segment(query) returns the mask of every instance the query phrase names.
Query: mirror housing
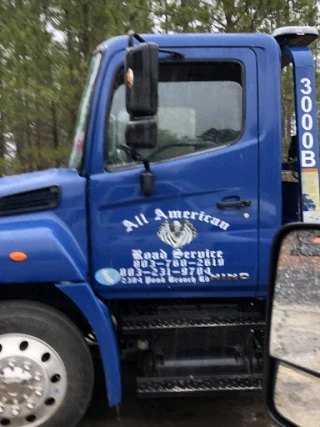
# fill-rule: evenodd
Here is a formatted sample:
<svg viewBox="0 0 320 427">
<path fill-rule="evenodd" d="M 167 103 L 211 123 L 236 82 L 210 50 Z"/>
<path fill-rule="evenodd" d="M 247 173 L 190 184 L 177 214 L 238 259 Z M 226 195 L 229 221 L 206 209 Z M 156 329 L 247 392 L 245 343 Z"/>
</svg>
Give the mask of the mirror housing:
<svg viewBox="0 0 320 427">
<path fill-rule="evenodd" d="M 130 47 L 126 49 L 125 70 L 126 100 L 126 107 L 128 112 L 131 116 L 136 118 L 140 117 L 155 116 L 157 112 L 158 104 L 158 70 L 159 66 L 158 53 L 158 46 L 154 43 L 149 43 L 143 42 L 136 46 Z"/>
<path fill-rule="evenodd" d="M 150 150 L 156 146 L 157 138 L 157 124 L 154 118 L 146 118 L 144 119 L 132 120 L 127 123 L 125 135 L 126 140 L 126 144 L 130 147 L 145 149 L 149 148 Z"/>
<path fill-rule="evenodd" d="M 130 120 L 126 127 L 125 137 L 127 146 L 131 147 L 131 155 L 133 159 L 142 161 L 146 171 L 140 175 L 140 186 L 143 193 L 146 197 L 150 197 L 153 193 L 155 184 L 155 175 L 151 172 L 149 161 L 139 155 L 136 149 L 151 149 L 156 147 L 157 141 L 157 123 L 154 117 L 157 113 L 158 105 L 159 47 L 154 43 L 147 43 L 136 33 L 129 31 L 129 46 L 126 51 L 125 66 L 126 109 L 130 116 Z M 136 46 L 133 45 L 134 39 L 138 40 L 140 44 Z"/>
<path fill-rule="evenodd" d="M 265 359 L 266 363 L 265 378 L 265 384 L 266 402 L 271 416 L 279 425 L 287 427 L 315 427 L 319 425 L 320 411 L 320 261 L 320 224 L 298 223 L 284 226 L 275 237 L 272 250 L 267 311 L 267 330 Z"/>
</svg>

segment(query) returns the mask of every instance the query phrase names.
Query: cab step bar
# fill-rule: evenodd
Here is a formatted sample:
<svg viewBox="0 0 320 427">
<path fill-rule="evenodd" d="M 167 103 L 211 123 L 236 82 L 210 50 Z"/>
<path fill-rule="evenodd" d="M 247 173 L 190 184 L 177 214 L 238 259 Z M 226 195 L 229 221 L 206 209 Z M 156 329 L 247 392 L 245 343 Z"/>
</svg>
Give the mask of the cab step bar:
<svg viewBox="0 0 320 427">
<path fill-rule="evenodd" d="M 265 323 L 261 316 L 257 315 L 248 316 L 248 315 L 243 316 L 239 315 L 231 315 L 227 316 L 210 316 L 202 318 L 182 317 L 146 317 L 142 316 L 136 317 L 126 317 L 121 326 L 122 333 L 133 333 L 141 331 L 145 331 L 175 329 L 200 328 L 229 327 L 263 327 Z"/>
<path fill-rule="evenodd" d="M 202 394 L 229 391 L 256 391 L 262 389 L 263 375 L 259 374 L 252 375 L 246 374 L 241 375 L 234 375 L 224 376 L 220 375 L 208 376 L 172 377 L 164 377 L 160 378 L 150 377 L 137 377 L 137 392 L 139 397 L 156 397 L 175 394 L 175 395 L 184 394 Z"/>
</svg>

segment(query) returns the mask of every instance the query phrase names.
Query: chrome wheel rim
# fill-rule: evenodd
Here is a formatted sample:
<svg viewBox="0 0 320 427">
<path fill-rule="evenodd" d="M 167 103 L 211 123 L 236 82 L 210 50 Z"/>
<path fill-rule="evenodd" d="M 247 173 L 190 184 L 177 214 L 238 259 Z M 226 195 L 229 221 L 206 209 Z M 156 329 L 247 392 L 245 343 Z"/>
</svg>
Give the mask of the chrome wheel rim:
<svg viewBox="0 0 320 427">
<path fill-rule="evenodd" d="M 63 362 L 57 352 L 47 343 L 33 336 L 20 334 L 6 334 L 0 336 L 0 426 L 6 426 L 15 427 L 40 426 L 46 421 L 51 418 L 61 405 L 65 397 L 67 386 L 67 373 Z"/>
</svg>

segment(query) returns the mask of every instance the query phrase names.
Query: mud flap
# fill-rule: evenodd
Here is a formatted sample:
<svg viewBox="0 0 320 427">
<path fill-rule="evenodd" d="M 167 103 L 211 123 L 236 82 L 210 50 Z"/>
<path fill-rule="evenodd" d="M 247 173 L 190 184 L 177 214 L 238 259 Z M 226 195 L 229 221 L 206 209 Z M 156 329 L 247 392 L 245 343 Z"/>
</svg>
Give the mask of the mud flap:
<svg viewBox="0 0 320 427">
<path fill-rule="evenodd" d="M 87 319 L 96 337 L 99 347 L 103 364 L 109 404 L 110 408 L 121 403 L 122 395 L 121 375 L 120 368 L 120 363 L 118 347 L 108 308 L 96 297 L 88 283 L 82 282 L 83 283 L 60 284 L 56 284 L 56 287 L 69 297 L 79 308 Z"/>
</svg>

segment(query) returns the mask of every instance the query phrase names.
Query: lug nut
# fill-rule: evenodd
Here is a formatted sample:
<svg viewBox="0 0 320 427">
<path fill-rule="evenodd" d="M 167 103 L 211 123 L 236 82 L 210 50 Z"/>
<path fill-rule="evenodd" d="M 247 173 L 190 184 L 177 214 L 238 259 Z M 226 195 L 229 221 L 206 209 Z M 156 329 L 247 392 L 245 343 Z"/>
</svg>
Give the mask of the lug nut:
<svg viewBox="0 0 320 427">
<path fill-rule="evenodd" d="M 25 371 L 30 371 L 32 366 L 31 363 L 28 362 L 24 362 L 24 365 L 23 366 Z"/>
<path fill-rule="evenodd" d="M 12 410 L 12 415 L 14 416 L 18 416 L 20 412 L 20 408 L 18 407 L 13 407 Z"/>
<path fill-rule="evenodd" d="M 38 372 L 36 372 L 34 376 L 34 380 L 38 382 L 42 380 L 41 379 L 42 375 Z"/>
<path fill-rule="evenodd" d="M 11 360 L 8 362 L 8 366 L 12 369 L 15 368 L 16 364 L 15 360 Z"/>
<path fill-rule="evenodd" d="M 35 390 L 35 394 L 40 397 L 40 395 L 41 397 L 43 393 L 43 389 L 42 388 L 38 388 Z"/>
<path fill-rule="evenodd" d="M 28 400 L 27 407 L 29 409 L 33 409 L 35 406 L 35 402 L 30 400 L 29 402 Z"/>
</svg>

